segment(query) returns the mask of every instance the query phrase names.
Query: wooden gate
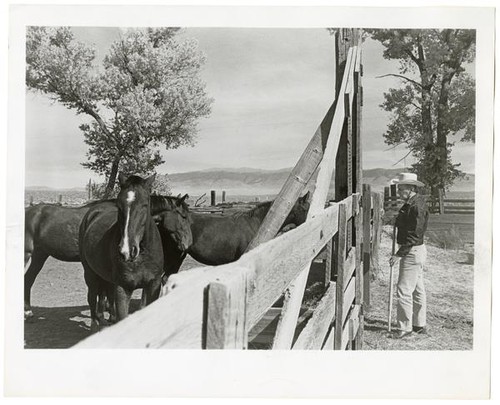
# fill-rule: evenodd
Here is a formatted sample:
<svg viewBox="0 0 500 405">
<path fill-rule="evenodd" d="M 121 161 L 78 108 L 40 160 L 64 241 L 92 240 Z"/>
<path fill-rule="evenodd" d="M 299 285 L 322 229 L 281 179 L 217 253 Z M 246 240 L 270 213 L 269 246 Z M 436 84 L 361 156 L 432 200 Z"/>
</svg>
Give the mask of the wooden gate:
<svg viewBox="0 0 500 405">
<path fill-rule="evenodd" d="M 170 277 L 167 284 L 168 293 L 150 305 L 115 325 L 79 343 L 76 348 L 174 348 L 247 349 L 249 332 L 281 296 L 284 300 L 272 345 L 272 349 L 344 349 L 348 347 L 358 349 L 362 348 L 364 278 L 362 273 L 370 271 L 371 231 L 362 222 L 371 221 L 371 208 L 363 214 L 362 200 L 371 200 L 370 190 L 362 194 L 360 129 L 362 97 L 361 76 L 362 72 L 360 29 L 344 29 L 336 31 L 337 57 L 337 83 L 335 100 L 280 192 L 249 249 L 237 262 L 220 266 L 202 267 L 182 272 Z M 320 253 L 324 255 L 325 293 L 304 327 L 298 332 L 297 324 L 308 273 L 313 260 Z M 305 189 L 313 191 L 307 221 L 296 229 L 274 238 L 296 199 Z M 330 186 L 334 172 L 334 193 L 329 195 Z"/>
</svg>

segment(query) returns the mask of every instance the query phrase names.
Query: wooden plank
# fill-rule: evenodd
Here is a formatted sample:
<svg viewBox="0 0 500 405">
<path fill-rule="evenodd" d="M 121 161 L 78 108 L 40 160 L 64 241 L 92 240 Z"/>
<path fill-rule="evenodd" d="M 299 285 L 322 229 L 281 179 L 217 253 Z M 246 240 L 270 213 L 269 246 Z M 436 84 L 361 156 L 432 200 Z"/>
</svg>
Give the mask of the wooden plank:
<svg viewBox="0 0 500 405">
<path fill-rule="evenodd" d="M 148 306 L 107 329 L 80 342 L 76 347 L 81 348 L 202 348 L 203 312 L 206 288 L 211 281 L 229 282 L 230 278 L 244 275 L 246 281 L 247 305 L 246 330 L 250 330 L 273 303 L 278 299 L 282 292 L 333 236 L 337 232 L 338 216 L 338 205 L 333 205 L 300 226 L 243 255 L 238 261 L 230 264 L 212 267 L 208 266 L 181 272 L 170 277 L 167 283 L 167 294 Z"/>
<path fill-rule="evenodd" d="M 233 277 L 228 284 L 217 281 L 211 282 L 208 287 L 208 301 L 206 331 L 206 343 L 205 347 L 208 349 L 246 349 L 248 345 L 246 325 L 246 285 L 244 277 L 241 273 L 239 277 Z"/>
<path fill-rule="evenodd" d="M 465 203 L 463 204 L 469 203 L 473 204 L 475 203 L 475 199 L 453 199 L 445 198 L 444 201 L 445 206 L 448 203 Z"/>
<path fill-rule="evenodd" d="M 314 311 L 313 315 L 299 335 L 293 347 L 294 350 L 317 350 L 321 349 L 330 325 L 333 320 L 335 313 L 335 306 L 336 288 L 335 283 L 331 282 L 325 294 Z"/>
<path fill-rule="evenodd" d="M 325 287 L 326 288 L 332 280 L 333 260 L 333 239 L 331 239 L 326 246 L 324 263 L 325 269 L 324 285 Z"/>
<path fill-rule="evenodd" d="M 360 328 L 359 319 L 359 313 L 360 307 L 355 306 L 350 309 L 349 318 L 346 322 L 346 325 L 342 332 L 342 338 L 341 345 L 339 350 L 345 350 L 353 340 L 353 336 L 356 337 L 357 333 L 359 333 Z"/>
<path fill-rule="evenodd" d="M 341 340 L 338 347 L 337 346 L 336 350 L 346 350 L 347 347 L 350 341 L 350 332 L 349 327 L 347 327 L 342 330 Z"/>
<path fill-rule="evenodd" d="M 360 311 L 360 306 L 358 305 L 354 305 L 354 306 L 349 317 L 349 338 L 351 341 L 355 340 L 360 326 L 360 317 L 359 319 Z"/>
<path fill-rule="evenodd" d="M 349 217 L 353 217 L 361 212 L 360 199 L 360 193 L 356 192 L 357 193 L 353 193 L 350 197 L 352 202 L 351 209 L 351 216 Z"/>
<path fill-rule="evenodd" d="M 349 311 L 355 300 L 355 278 L 352 278 L 349 283 L 345 290 L 343 301 L 342 315 L 341 320 L 343 325 L 345 324 L 346 318 Z"/>
<path fill-rule="evenodd" d="M 334 344 L 335 330 L 334 326 L 331 325 L 326 339 L 325 340 L 325 344 L 323 345 L 322 350 L 333 350 L 334 348 Z"/>
<path fill-rule="evenodd" d="M 249 348 L 256 349 L 267 349 L 271 348 L 274 339 L 276 328 L 279 318 L 281 312 L 281 308 L 270 308 L 259 321 L 255 327 L 250 331 L 248 339 L 249 343 Z M 301 308 L 300 315 L 298 321 L 298 328 L 305 324 L 312 317 L 313 310 Z"/>
<path fill-rule="evenodd" d="M 337 103 L 330 133 L 324 153 L 324 158 L 319 166 L 316 181 L 316 186 L 309 209 L 308 217 L 323 210 L 327 197 L 333 170 L 335 166 L 335 156 L 338 149 L 342 127 L 344 122 L 343 98 L 338 96 Z M 275 341 L 273 345 L 273 349 L 288 349 L 291 347 L 301 303 L 302 301 L 310 264 L 308 264 L 289 287 L 285 293 L 284 310 L 278 324 Z M 351 48 L 348 53 L 346 68 L 352 64 L 354 55 Z M 340 90 L 340 94 L 344 93 L 346 76 L 344 73 L 344 78 Z"/>
<path fill-rule="evenodd" d="M 336 304 L 335 327 L 336 332 L 334 346 L 337 350 L 341 345 L 342 340 L 343 322 L 342 316 L 344 311 L 344 296 L 345 292 L 344 277 L 346 253 L 347 235 L 347 206 L 341 203 L 339 207 L 338 234 L 337 259 L 337 278 L 336 289 L 337 295 Z"/>
<path fill-rule="evenodd" d="M 362 262 L 362 216 L 360 212 L 355 216 L 354 220 L 356 232 L 355 233 L 356 259 L 355 263 L 356 267 L 355 272 L 355 293 L 355 304 L 359 306 L 361 315 L 362 317 L 363 309 L 363 269 L 361 264 Z M 362 327 L 356 337 L 354 344 L 354 348 L 358 350 L 362 349 L 363 341 L 363 327 Z M 360 194 L 354 197 L 354 202 L 359 208 L 361 201 Z"/>
<path fill-rule="evenodd" d="M 363 209 L 363 279 L 364 284 L 363 288 L 364 306 L 365 311 L 368 311 L 370 306 L 370 290 L 369 286 L 371 278 L 371 271 L 370 267 L 371 263 L 370 255 L 371 249 L 371 188 L 369 184 L 363 184 L 363 191 L 362 199 Z"/>
<path fill-rule="evenodd" d="M 474 215 L 475 211 L 462 211 L 446 209 L 444 210 L 444 214 L 453 214 L 470 215 Z"/>
<path fill-rule="evenodd" d="M 343 272 L 343 276 L 344 278 L 343 282 L 344 286 L 347 286 L 356 268 L 356 247 L 352 247 L 347 256 L 347 258 L 345 261 Z"/>
<path fill-rule="evenodd" d="M 249 331 L 248 336 L 248 341 L 250 342 L 255 339 L 276 319 L 276 321 L 281 312 L 281 308 L 271 307 L 263 316 L 255 326 Z M 273 334 L 274 337 L 274 331 Z M 272 343 L 272 338 L 271 341 Z"/>
<path fill-rule="evenodd" d="M 381 193 L 376 192 L 372 193 L 373 209 L 373 228 L 372 247 L 372 251 L 370 255 L 371 263 L 371 267 L 374 275 L 378 275 L 381 271 L 379 261 L 379 256 L 381 239 L 382 229 L 382 213 L 383 209 L 382 204 L 382 197 L 383 197 Z"/>
</svg>

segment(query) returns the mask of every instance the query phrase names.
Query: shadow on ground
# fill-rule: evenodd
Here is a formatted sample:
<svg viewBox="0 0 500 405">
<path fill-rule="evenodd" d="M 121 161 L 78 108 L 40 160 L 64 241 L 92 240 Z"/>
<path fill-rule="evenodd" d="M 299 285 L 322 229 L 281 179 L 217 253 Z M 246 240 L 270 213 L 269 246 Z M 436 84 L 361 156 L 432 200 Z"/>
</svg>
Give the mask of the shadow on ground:
<svg viewBox="0 0 500 405">
<path fill-rule="evenodd" d="M 90 312 L 88 306 L 72 306 L 68 307 L 33 307 L 34 318 L 24 323 L 24 347 L 27 349 L 59 349 L 72 347 L 80 341 L 91 335 L 90 328 Z M 130 313 L 134 312 L 140 308 L 140 299 L 132 299 L 130 306 Z"/>
</svg>

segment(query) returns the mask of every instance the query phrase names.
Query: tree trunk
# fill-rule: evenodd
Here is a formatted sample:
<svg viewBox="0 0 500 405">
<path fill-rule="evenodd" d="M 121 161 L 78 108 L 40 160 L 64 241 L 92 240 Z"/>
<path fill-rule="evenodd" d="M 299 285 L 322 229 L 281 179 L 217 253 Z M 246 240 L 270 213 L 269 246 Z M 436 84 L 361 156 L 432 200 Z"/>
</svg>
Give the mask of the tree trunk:
<svg viewBox="0 0 500 405">
<path fill-rule="evenodd" d="M 419 69 L 422 87 L 421 91 L 422 99 L 422 133 L 427 145 L 431 145 L 433 142 L 432 119 L 432 102 L 431 91 L 434 84 L 434 78 L 431 78 L 428 71 L 425 63 L 426 63 L 425 53 L 422 45 L 419 39 L 417 49 L 418 57 L 415 61 Z"/>
<path fill-rule="evenodd" d="M 118 174 L 118 170 L 120 161 L 120 156 L 116 156 L 112 164 L 110 174 L 107 185 L 105 190 L 104 199 L 108 199 L 113 191 L 116 180 Z"/>
<path fill-rule="evenodd" d="M 454 71 L 445 74 L 441 82 L 439 98 L 437 108 L 437 120 L 436 129 L 437 137 L 436 141 L 437 155 L 437 171 L 440 175 L 441 181 L 438 183 L 439 189 L 444 191 L 445 185 L 445 178 L 447 171 L 448 154 L 447 143 L 448 128 L 447 121 L 447 114 L 449 110 L 449 92 L 451 81 L 455 73 Z"/>
</svg>

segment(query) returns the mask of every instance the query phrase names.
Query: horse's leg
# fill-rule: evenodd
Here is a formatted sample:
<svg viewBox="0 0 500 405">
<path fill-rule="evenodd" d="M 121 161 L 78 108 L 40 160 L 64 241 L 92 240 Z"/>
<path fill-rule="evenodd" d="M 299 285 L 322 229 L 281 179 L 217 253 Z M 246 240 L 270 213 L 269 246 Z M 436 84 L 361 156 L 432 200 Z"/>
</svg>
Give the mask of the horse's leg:
<svg viewBox="0 0 500 405">
<path fill-rule="evenodd" d="M 116 323 L 116 308 L 115 301 L 114 286 L 110 283 L 108 283 L 107 288 L 108 306 L 109 318 L 109 322 L 112 323 Z"/>
<path fill-rule="evenodd" d="M 90 329 L 92 333 L 98 332 L 100 330 L 102 318 L 101 305 L 98 301 L 102 288 L 102 282 L 99 276 L 96 274 L 84 263 L 84 279 L 88 288 L 87 298 L 89 306 L 91 322 Z"/>
<path fill-rule="evenodd" d="M 107 296 L 105 288 L 101 286 L 99 289 L 98 294 L 98 299 L 96 315 L 99 320 L 99 323 L 103 325 L 106 324 L 104 313 L 106 311 L 107 305 Z"/>
<path fill-rule="evenodd" d="M 117 320 L 119 321 L 123 319 L 128 316 L 130 300 L 131 299 L 132 291 L 128 290 L 121 286 L 117 285 L 115 287 L 115 300 Z"/>
<path fill-rule="evenodd" d="M 31 262 L 24 276 L 24 313 L 25 319 L 33 318 L 33 314 L 30 301 L 31 293 L 31 289 L 37 276 L 41 270 L 44 264 L 48 257 L 47 253 L 34 250 L 31 254 Z M 26 263 L 26 251 L 25 253 L 25 265 Z"/>
<path fill-rule="evenodd" d="M 91 283 L 90 286 L 88 283 L 88 289 L 87 298 L 89 306 L 91 322 L 90 329 L 92 333 L 98 332 L 100 329 L 100 325 L 99 318 L 97 314 L 97 308 L 98 290 L 95 284 Z"/>
<path fill-rule="evenodd" d="M 161 284 L 161 277 L 158 277 L 158 278 L 149 283 L 147 287 L 142 291 L 146 291 L 146 305 L 150 304 L 158 298 L 160 294 Z"/>
<path fill-rule="evenodd" d="M 140 309 L 144 308 L 147 304 L 147 295 L 146 290 L 144 287 L 142 291 L 140 306 Z"/>
</svg>

